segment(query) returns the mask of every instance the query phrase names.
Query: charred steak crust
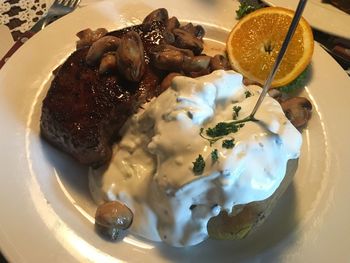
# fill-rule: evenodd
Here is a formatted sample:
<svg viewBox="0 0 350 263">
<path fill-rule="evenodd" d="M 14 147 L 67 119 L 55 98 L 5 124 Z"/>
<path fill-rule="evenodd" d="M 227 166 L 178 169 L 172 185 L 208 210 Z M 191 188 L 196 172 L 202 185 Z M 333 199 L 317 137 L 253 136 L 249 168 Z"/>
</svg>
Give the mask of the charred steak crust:
<svg viewBox="0 0 350 263">
<path fill-rule="evenodd" d="M 98 68 L 89 66 L 84 61 L 89 48 L 79 49 L 72 53 L 60 68 L 53 80 L 46 96 L 43 100 L 40 127 L 42 137 L 55 146 L 69 154 L 83 164 L 98 167 L 109 161 L 112 154 L 112 144 L 118 139 L 118 132 L 130 115 L 135 112 L 139 105 L 161 93 L 160 84 L 163 73 L 157 70 L 149 65 L 149 49 L 162 41 L 165 28 L 163 24 L 155 21 L 149 29 L 141 25 L 114 31 L 108 34 L 119 37 L 131 30 L 136 31 L 140 36 L 144 46 L 146 61 L 146 72 L 139 83 L 130 82 L 117 73 L 102 75 L 98 73 Z"/>
</svg>

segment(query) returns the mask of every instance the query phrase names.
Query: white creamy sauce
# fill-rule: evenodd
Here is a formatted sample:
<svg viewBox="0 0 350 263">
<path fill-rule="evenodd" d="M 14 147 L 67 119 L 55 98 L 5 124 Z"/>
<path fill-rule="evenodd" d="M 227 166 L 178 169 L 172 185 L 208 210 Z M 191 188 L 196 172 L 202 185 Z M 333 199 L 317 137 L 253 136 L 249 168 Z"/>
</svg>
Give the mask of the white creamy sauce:
<svg viewBox="0 0 350 263">
<path fill-rule="evenodd" d="M 217 215 L 222 210 L 232 211 L 233 206 L 266 199 L 273 194 L 285 176 L 287 161 L 298 157 L 302 141 L 301 135 L 286 118 L 278 102 L 267 95 L 255 116 L 260 122 L 247 122 L 238 132 L 230 134 L 210 145 L 209 141 L 200 136 L 200 129 L 204 128 L 203 136 L 207 136 L 204 131 L 220 122 L 231 122 L 233 118 L 233 106 L 241 106 L 237 119 L 243 119 L 249 115 L 257 100 L 261 88 L 254 86 L 245 87 L 242 83 L 242 76 L 236 72 L 220 70 L 199 78 L 175 77 L 170 88 L 149 103 L 128 121 L 122 131 L 123 138 L 114 149 L 114 156 L 109 166 L 95 170 L 90 170 L 90 186 L 93 197 L 99 203 L 105 200 L 121 200 L 134 212 L 134 219 L 130 231 L 153 241 L 163 241 L 173 246 L 188 246 L 197 244 L 208 238 L 207 223 L 210 218 Z M 201 175 L 195 175 L 193 171 L 193 163 L 200 154 L 204 157 L 205 169 Z M 232 149 L 222 148 L 222 140 L 234 139 L 235 145 Z M 216 148 L 218 152 L 218 160 L 213 163 L 211 153 Z M 253 95 L 246 99 L 247 90 Z"/>
</svg>

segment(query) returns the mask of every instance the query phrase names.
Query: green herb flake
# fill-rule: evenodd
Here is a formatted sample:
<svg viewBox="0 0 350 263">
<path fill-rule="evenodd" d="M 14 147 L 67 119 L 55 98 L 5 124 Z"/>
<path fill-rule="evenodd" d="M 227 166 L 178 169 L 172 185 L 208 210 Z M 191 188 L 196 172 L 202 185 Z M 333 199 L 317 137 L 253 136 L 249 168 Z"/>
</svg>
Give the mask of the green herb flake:
<svg viewBox="0 0 350 263">
<path fill-rule="evenodd" d="M 236 120 L 229 122 L 221 122 L 217 123 L 214 127 L 205 129 L 205 133 L 206 135 L 203 134 L 204 130 L 204 128 L 200 128 L 200 132 L 199 134 L 201 137 L 209 142 L 211 147 L 216 141 L 217 141 L 221 139 L 225 136 L 231 133 L 236 133 L 239 129 L 244 127 L 245 123 L 248 122 L 253 121 L 253 122 L 257 121 L 254 117 L 250 116 L 240 120 Z"/>
<path fill-rule="evenodd" d="M 240 3 L 239 9 L 237 10 L 236 11 L 236 18 L 239 19 L 243 18 L 246 15 L 260 8 L 262 6 L 257 2 L 259 1 L 249 0 L 241 0 Z"/>
<path fill-rule="evenodd" d="M 251 92 L 249 91 L 245 91 L 245 97 L 247 98 L 252 96 Z"/>
<path fill-rule="evenodd" d="M 303 88 L 307 84 L 310 72 L 310 64 L 299 76 L 290 83 L 285 85 L 286 86 L 279 87 L 279 90 L 286 93 L 290 93 L 294 92 L 299 89 Z"/>
<path fill-rule="evenodd" d="M 234 112 L 238 115 L 238 114 L 241 109 L 241 107 L 239 106 L 234 106 L 233 109 Z"/>
<path fill-rule="evenodd" d="M 227 149 L 231 149 L 235 146 L 234 139 L 230 139 L 232 140 L 223 140 L 222 145 L 222 147 Z"/>
<path fill-rule="evenodd" d="M 216 126 L 212 128 L 208 128 L 206 131 L 206 133 L 208 136 L 213 138 L 228 135 L 228 134 L 237 132 L 239 128 L 235 123 L 229 122 L 230 123 L 223 122 L 219 122 Z"/>
<path fill-rule="evenodd" d="M 241 3 L 238 10 L 236 10 L 236 17 L 238 20 L 242 18 L 246 15 L 252 12 L 253 10 L 254 12 L 254 8 L 251 6 L 245 3 Z"/>
<path fill-rule="evenodd" d="M 216 163 L 214 162 L 218 161 L 219 156 L 218 155 L 218 151 L 219 150 L 215 149 L 211 152 L 211 155 L 212 163 Z"/>
<path fill-rule="evenodd" d="M 202 156 L 202 155 L 199 154 L 197 158 L 193 163 L 193 167 L 192 169 L 195 175 L 201 175 L 203 173 L 205 166 L 205 162 Z"/>
<path fill-rule="evenodd" d="M 241 107 L 239 106 L 234 106 L 233 109 L 233 119 L 236 120 L 238 116 L 239 112 L 241 109 Z"/>
</svg>

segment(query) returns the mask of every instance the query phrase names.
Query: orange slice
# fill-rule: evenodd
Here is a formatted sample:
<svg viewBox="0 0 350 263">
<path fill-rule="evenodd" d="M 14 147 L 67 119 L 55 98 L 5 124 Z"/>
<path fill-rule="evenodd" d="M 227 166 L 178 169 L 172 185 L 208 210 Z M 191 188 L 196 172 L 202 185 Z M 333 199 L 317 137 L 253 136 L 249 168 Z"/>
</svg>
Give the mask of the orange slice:
<svg viewBox="0 0 350 263">
<path fill-rule="evenodd" d="M 264 84 L 280 49 L 289 27 L 294 14 L 294 12 L 285 8 L 275 7 L 269 7 L 260 9 L 249 14 L 239 21 L 232 30 L 229 35 L 227 42 L 227 51 L 229 60 L 232 67 L 249 79 L 259 83 Z M 304 18 L 301 19 L 287 50 L 273 82 L 271 87 L 277 87 L 285 85 L 294 80 L 309 64 L 313 53 L 314 45 L 312 30 L 310 26 Z"/>
</svg>

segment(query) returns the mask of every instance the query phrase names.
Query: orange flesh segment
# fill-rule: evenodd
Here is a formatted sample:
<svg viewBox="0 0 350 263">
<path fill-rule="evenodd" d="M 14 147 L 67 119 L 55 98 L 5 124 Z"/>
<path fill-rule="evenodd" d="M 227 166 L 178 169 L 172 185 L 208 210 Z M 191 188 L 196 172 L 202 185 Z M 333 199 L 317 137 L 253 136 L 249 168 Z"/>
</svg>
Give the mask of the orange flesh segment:
<svg viewBox="0 0 350 263">
<path fill-rule="evenodd" d="M 282 44 L 291 22 L 293 13 L 288 10 L 280 8 L 267 8 L 258 15 L 250 18 L 245 17 L 242 22 L 237 24 L 230 34 L 227 45 L 229 58 L 233 67 L 247 77 L 262 84 L 264 83 L 274 63 Z M 303 26 L 299 23 L 285 55 L 275 77 L 274 86 L 278 86 L 286 84 L 296 78 L 306 67 L 309 63 L 312 55 L 313 47 L 313 41 L 312 32 L 305 20 L 302 20 Z M 267 11 L 266 9 L 278 9 L 273 14 L 274 10 Z M 304 50 L 306 44 L 308 50 Z"/>
</svg>

